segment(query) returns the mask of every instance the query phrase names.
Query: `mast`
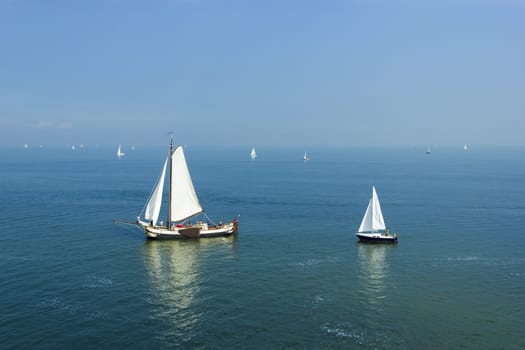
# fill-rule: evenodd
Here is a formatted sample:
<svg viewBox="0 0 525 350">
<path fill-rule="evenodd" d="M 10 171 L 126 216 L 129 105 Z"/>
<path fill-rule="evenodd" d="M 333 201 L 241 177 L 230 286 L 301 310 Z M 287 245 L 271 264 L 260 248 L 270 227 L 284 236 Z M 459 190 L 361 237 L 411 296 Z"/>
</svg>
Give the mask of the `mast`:
<svg viewBox="0 0 525 350">
<path fill-rule="evenodd" d="M 170 169 L 169 176 L 169 190 L 168 209 L 167 228 L 170 229 L 171 215 L 172 192 L 172 156 L 174 152 L 173 145 L 173 138 L 172 136 L 170 141 L 169 158 L 169 171 Z"/>
<path fill-rule="evenodd" d="M 371 210 L 372 208 L 371 215 L 371 230 L 372 232 L 377 231 L 374 226 L 375 226 L 376 214 L 376 200 L 377 196 L 376 194 L 375 187 L 374 185 L 372 190 L 372 194 L 371 205 L 372 203 Z"/>
</svg>

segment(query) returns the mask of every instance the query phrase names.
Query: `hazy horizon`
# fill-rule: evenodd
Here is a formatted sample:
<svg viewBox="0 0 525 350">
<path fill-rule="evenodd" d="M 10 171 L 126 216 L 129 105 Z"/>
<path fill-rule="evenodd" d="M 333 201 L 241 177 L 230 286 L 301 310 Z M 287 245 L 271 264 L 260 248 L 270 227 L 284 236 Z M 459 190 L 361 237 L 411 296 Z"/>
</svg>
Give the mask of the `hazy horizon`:
<svg viewBox="0 0 525 350">
<path fill-rule="evenodd" d="M 0 43 L 4 51 L 0 58 L 0 147 L 21 147 L 25 144 L 61 147 L 67 145 L 165 145 L 168 139 L 167 132 L 172 129 L 178 142 L 191 145 L 264 146 L 308 148 L 322 147 L 425 146 L 460 147 L 464 144 L 483 146 L 524 146 L 525 115 L 525 24 L 525 3 L 511 0 L 419 1 L 268 1 L 260 2 L 201 0 L 159 1 L 154 3 L 111 1 L 95 1 L 86 3 L 21 1 L 0 1 Z"/>
</svg>

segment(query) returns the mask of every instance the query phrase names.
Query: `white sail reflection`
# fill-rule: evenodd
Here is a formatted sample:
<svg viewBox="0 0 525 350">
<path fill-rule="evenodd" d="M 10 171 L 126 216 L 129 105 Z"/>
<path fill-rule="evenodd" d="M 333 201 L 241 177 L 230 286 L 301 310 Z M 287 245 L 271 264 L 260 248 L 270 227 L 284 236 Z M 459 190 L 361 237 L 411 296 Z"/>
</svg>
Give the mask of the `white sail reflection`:
<svg viewBox="0 0 525 350">
<path fill-rule="evenodd" d="M 202 275 L 203 268 L 212 257 L 216 259 L 218 253 L 228 258 L 232 255 L 234 237 L 202 240 L 147 241 L 144 245 L 144 261 L 150 285 L 147 301 L 151 306 L 152 318 L 159 324 L 157 337 L 171 345 L 188 345 L 198 334 L 200 321 L 202 314 L 206 309 L 203 304 L 204 298 L 201 289 L 202 284 L 206 277 Z"/>
<path fill-rule="evenodd" d="M 376 311 L 381 311 L 383 304 L 387 302 L 388 296 L 388 287 L 387 283 L 389 271 L 389 264 L 387 258 L 388 254 L 397 247 L 394 245 L 367 244 L 361 244 L 358 244 L 358 257 L 359 273 L 358 277 L 359 285 L 359 289 L 363 301 Z"/>
<path fill-rule="evenodd" d="M 193 242 L 165 242 L 147 241 L 144 247 L 145 252 L 144 259 L 151 285 L 150 291 L 151 295 L 151 301 L 155 318 L 161 318 L 163 322 L 168 322 L 179 328 L 182 334 L 186 333 L 188 326 L 197 321 L 198 315 L 190 311 L 200 287 L 198 274 L 199 246 Z"/>
</svg>

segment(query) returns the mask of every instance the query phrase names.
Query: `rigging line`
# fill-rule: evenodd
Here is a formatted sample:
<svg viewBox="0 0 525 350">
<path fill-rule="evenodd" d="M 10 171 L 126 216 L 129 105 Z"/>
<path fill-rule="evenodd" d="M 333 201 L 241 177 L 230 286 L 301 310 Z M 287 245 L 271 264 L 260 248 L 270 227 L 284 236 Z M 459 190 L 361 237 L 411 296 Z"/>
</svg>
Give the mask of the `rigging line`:
<svg viewBox="0 0 525 350">
<path fill-rule="evenodd" d="M 210 218 L 209 217 L 206 213 L 206 212 L 203 211 L 203 215 L 205 216 L 208 221 L 212 223 L 212 225 L 217 226 L 217 223 L 216 223 Z"/>
</svg>

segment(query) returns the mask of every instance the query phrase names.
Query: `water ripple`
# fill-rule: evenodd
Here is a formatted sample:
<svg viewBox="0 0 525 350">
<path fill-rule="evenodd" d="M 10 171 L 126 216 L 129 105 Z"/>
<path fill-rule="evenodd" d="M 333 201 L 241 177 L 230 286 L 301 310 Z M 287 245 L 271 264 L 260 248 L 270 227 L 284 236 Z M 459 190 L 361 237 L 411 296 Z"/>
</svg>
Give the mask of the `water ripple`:
<svg viewBox="0 0 525 350">
<path fill-rule="evenodd" d="M 80 306 L 77 306 L 69 304 L 63 301 L 59 298 L 58 297 L 54 297 L 52 298 L 45 298 L 40 301 L 37 305 L 37 307 L 42 309 L 49 310 L 55 310 L 63 312 L 65 312 L 73 314 L 78 312 L 81 308 Z"/>
<path fill-rule="evenodd" d="M 470 264 L 475 264 L 487 266 L 508 266 L 522 263 L 524 259 L 516 258 L 502 258 L 492 257 L 470 256 L 458 256 L 456 257 L 448 257 L 444 259 L 447 262 L 453 264 L 463 264 L 461 263 Z"/>
<path fill-rule="evenodd" d="M 327 257 L 329 258 L 325 258 L 319 259 L 320 258 L 309 259 L 305 261 L 288 263 L 290 264 L 287 265 L 291 267 L 296 267 L 300 269 L 302 269 L 326 263 L 334 263 L 339 262 L 343 259 L 340 257 Z"/>
<path fill-rule="evenodd" d="M 366 332 L 362 330 L 352 326 L 351 324 L 342 324 L 334 326 L 328 325 L 330 324 L 326 324 L 321 327 L 322 331 L 330 335 L 333 335 L 337 337 L 348 338 L 352 339 L 355 343 L 359 345 L 368 346 L 372 345 L 373 341 L 367 336 Z"/>
<path fill-rule="evenodd" d="M 35 306 L 42 311 L 55 311 L 77 316 L 86 320 L 112 319 L 111 314 L 104 311 L 100 311 L 98 310 L 94 311 L 88 310 L 83 306 L 67 302 L 58 297 L 50 297 L 41 299 Z"/>
<path fill-rule="evenodd" d="M 83 285 L 84 288 L 105 288 L 111 286 L 113 283 L 112 279 L 105 277 L 91 276 L 88 283 Z"/>
<path fill-rule="evenodd" d="M 25 256 L 15 255 L 7 253 L 8 254 L 0 254 L 0 260 L 7 261 L 16 262 L 24 261 L 29 261 L 33 260 L 29 257 Z"/>
</svg>

